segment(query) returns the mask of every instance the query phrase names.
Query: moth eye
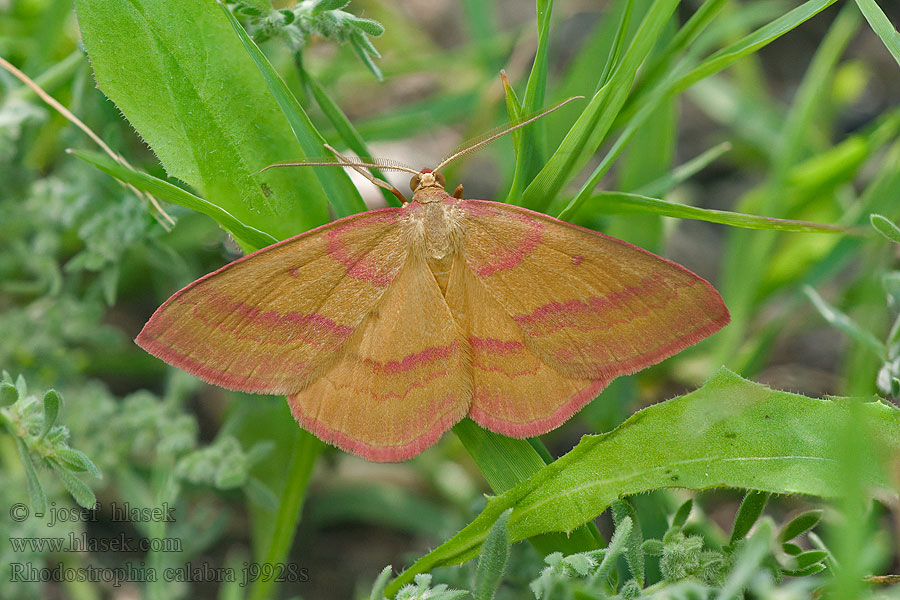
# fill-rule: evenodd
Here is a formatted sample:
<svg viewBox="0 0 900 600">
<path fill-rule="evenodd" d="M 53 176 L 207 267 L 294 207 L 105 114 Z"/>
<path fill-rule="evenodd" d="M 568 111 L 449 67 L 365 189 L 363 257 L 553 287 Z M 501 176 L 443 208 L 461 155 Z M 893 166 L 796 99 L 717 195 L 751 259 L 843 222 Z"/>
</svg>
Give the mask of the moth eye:
<svg viewBox="0 0 900 600">
<path fill-rule="evenodd" d="M 435 172 L 437 173 L 434 173 L 435 178 L 437 181 L 441 186 L 441 187 L 445 187 L 446 185 L 446 180 L 443 174 L 439 172 Z"/>
<path fill-rule="evenodd" d="M 411 178 L 409 186 L 414 193 L 415 191 L 419 185 L 420 181 L 419 175 L 417 174 Z"/>
</svg>

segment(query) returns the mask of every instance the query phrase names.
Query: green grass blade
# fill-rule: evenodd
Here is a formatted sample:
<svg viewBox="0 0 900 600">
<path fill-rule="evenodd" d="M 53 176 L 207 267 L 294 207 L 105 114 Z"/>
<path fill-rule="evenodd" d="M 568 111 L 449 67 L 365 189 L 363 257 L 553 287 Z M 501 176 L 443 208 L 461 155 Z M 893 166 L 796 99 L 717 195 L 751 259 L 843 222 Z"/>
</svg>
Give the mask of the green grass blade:
<svg viewBox="0 0 900 600">
<path fill-rule="evenodd" d="M 727 0 L 705 0 L 661 52 L 654 58 L 652 63 L 640 77 L 633 98 L 640 98 L 642 89 L 647 89 L 663 78 L 665 74 L 671 67 L 676 57 L 687 49 L 707 27 L 713 22 L 727 2 Z"/>
<path fill-rule="evenodd" d="M 259 70 L 270 90 L 288 121 L 305 156 L 296 158 L 300 160 L 307 157 L 317 158 L 326 155 L 324 147 L 324 139 L 315 128 L 304 110 L 265 56 L 225 5 L 220 3 L 220 7 L 228 19 L 237 35 Z M 315 168 L 314 172 L 337 216 L 342 217 L 365 211 L 366 207 L 358 191 L 342 169 L 332 168 Z"/>
<path fill-rule="evenodd" d="M 874 0 L 856 0 L 856 3 L 873 30 L 883 42 L 897 63 L 900 64 L 900 33 L 887 17 L 883 11 Z"/>
<path fill-rule="evenodd" d="M 657 106 L 668 98 L 665 86 L 659 86 L 641 107 L 638 113 L 629 121 L 627 126 L 573 198 L 559 214 L 558 217 L 565 220 L 570 220 L 574 214 L 578 212 L 583 204 L 591 195 L 593 191 L 615 162 L 641 127 L 653 114 Z"/>
<path fill-rule="evenodd" d="M 888 351 L 885 345 L 870 332 L 862 328 L 844 313 L 828 303 L 821 297 L 815 289 L 806 285 L 803 290 L 807 297 L 826 321 L 869 350 L 883 362 L 888 360 Z"/>
<path fill-rule="evenodd" d="M 491 488 L 497 493 L 501 493 L 513 487 L 544 467 L 545 463 L 536 451 L 525 441 L 487 432 L 469 419 L 464 419 L 452 428 L 454 432 L 472 456 Z"/>
<path fill-rule="evenodd" d="M 303 69 L 301 74 L 310 90 L 317 104 L 348 147 L 360 157 L 371 158 L 371 155 L 362 137 L 340 108 L 316 80 Z M 389 191 L 379 187 L 382 194 L 388 204 L 392 206 L 400 206 L 400 201 Z M 372 168 L 371 172 L 376 178 L 386 181 L 388 180 L 380 170 Z"/>
<path fill-rule="evenodd" d="M 632 192 L 638 195 L 654 197 L 663 195 L 670 191 L 708 166 L 726 153 L 731 150 L 732 146 L 731 142 L 723 142 L 705 151 L 696 157 L 678 166 L 668 173 L 649 183 L 637 189 Z"/>
<path fill-rule="evenodd" d="M 537 5 L 538 29 L 538 46 L 518 116 L 523 118 L 536 112 L 542 107 L 546 92 L 550 28 L 553 0 L 538 0 Z M 543 160 L 544 137 L 541 133 L 545 124 L 539 121 L 521 130 L 518 136 L 513 138 L 518 140 L 516 148 L 516 166 L 512 183 L 507 198 L 508 203 L 520 204 L 523 190 L 539 171 Z"/>
<path fill-rule="evenodd" d="M 501 78 L 504 89 L 505 100 L 508 116 L 510 123 L 519 123 L 522 115 L 522 110 L 521 103 L 513 87 L 510 83 L 506 75 L 505 71 L 501 71 Z M 516 129 L 509 134 L 512 136 L 514 151 L 518 161 L 519 151 L 521 147 L 522 129 Z"/>
<path fill-rule="evenodd" d="M 147 174 L 129 168 L 114 161 L 104 154 L 91 151 L 69 150 L 72 155 L 92 165 L 119 180 L 132 185 L 140 190 L 151 194 L 165 201 L 205 214 L 213 219 L 236 237 L 250 245 L 255 250 L 277 242 L 276 238 L 264 232 L 244 224 L 224 209 L 175 185 Z"/>
<path fill-rule="evenodd" d="M 284 564 L 287 559 L 297 528 L 310 477 L 319 455 L 326 446 L 312 434 L 298 428 L 290 459 L 285 470 L 286 485 L 281 495 L 278 511 L 275 517 L 275 524 L 263 556 L 259 557 L 259 562 L 263 564 Z M 276 583 L 276 577 L 261 577 L 253 583 L 248 596 L 249 600 L 265 600 L 272 597 L 272 588 Z"/>
<path fill-rule="evenodd" d="M 603 70 L 598 82 L 597 89 L 599 89 L 608 82 L 609 78 L 617 65 L 623 49 L 628 31 L 634 6 L 633 0 L 627 0 L 618 24 L 614 40 L 610 48 L 610 52 Z"/>
<path fill-rule="evenodd" d="M 675 98 L 669 98 L 660 103 L 642 125 L 636 131 L 625 151 L 617 163 L 616 174 L 617 189 L 628 193 L 663 176 L 672 168 L 676 149 L 678 118 L 677 104 Z M 664 236 L 662 220 L 653 214 L 646 216 L 610 219 L 604 230 L 607 234 L 623 239 L 653 252 L 661 251 Z"/>
<path fill-rule="evenodd" d="M 792 104 L 782 124 L 780 136 L 772 142 L 771 165 L 768 180 L 753 193 L 759 199 L 753 210 L 776 217 L 783 217 L 802 200 L 802 196 L 791 193 L 786 184 L 791 169 L 809 150 L 806 145 L 816 124 L 819 99 L 832 81 L 834 70 L 849 43 L 859 29 L 861 19 L 852 6 L 845 5 L 825 35 L 804 75 Z M 777 240 L 773 234 L 759 234 L 751 237 L 746 232 L 736 231 L 729 236 L 720 289 L 727 300 L 733 321 L 717 340 L 718 348 L 717 362 L 727 363 L 735 354 L 735 350 L 746 340 L 746 333 L 769 271 Z M 747 256 L 754 256 L 754 261 L 747 261 Z"/>
<path fill-rule="evenodd" d="M 589 198 L 582 208 L 588 214 L 654 214 L 662 216 L 699 220 L 748 229 L 812 233 L 848 233 L 848 228 L 842 226 L 760 216 L 713 209 L 706 209 L 639 195 L 620 192 L 598 192 Z"/>
<path fill-rule="evenodd" d="M 537 0 L 536 7 L 539 32 L 538 39 L 538 47 L 526 87 L 522 105 L 524 114 L 528 115 L 538 111 L 543 107 L 546 91 L 549 47 L 550 27 L 553 5 L 553 0 Z"/>
<path fill-rule="evenodd" d="M 494 0 L 463 0 L 461 6 L 469 35 L 470 43 L 476 48 L 478 57 L 485 71 L 493 75 L 502 67 L 503 55 L 499 53 L 496 45 L 492 43 L 498 33 L 496 25 L 496 8 Z"/>
<path fill-rule="evenodd" d="M 753 53 L 795 28 L 835 3 L 838 0 L 808 0 L 807 2 L 725 48 L 715 53 L 685 75 L 677 83 L 674 92 L 680 92 L 696 82 L 722 70 L 733 64 L 740 59 Z"/>
<path fill-rule="evenodd" d="M 588 105 L 545 166 L 525 190 L 521 204 L 526 207 L 538 210 L 546 209 L 568 180 L 601 143 L 628 95 L 637 70 L 652 48 L 677 5 L 677 0 L 655 0 L 641 24 L 621 62 L 605 85 L 593 96 Z"/>
</svg>

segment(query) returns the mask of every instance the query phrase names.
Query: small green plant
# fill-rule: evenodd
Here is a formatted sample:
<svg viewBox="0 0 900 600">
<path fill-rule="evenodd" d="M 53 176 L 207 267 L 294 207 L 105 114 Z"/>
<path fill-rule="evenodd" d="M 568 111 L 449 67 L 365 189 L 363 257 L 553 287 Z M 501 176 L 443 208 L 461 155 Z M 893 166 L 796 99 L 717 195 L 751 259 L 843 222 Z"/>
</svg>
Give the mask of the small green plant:
<svg viewBox="0 0 900 600">
<path fill-rule="evenodd" d="M 101 472 L 83 451 L 69 447 L 70 433 L 65 426 L 57 423 L 62 401 L 61 396 L 53 389 L 46 391 L 39 401 L 37 395 L 28 393 L 26 381 L 20 374 L 15 380 L 4 370 L 0 382 L 0 421 L 7 434 L 14 439 L 26 476 L 31 509 L 42 515 L 47 511 L 48 501 L 36 467 L 47 468 L 53 471 L 77 503 L 85 508 L 91 509 L 96 503 L 95 493 L 79 478 L 85 473 L 98 478 L 102 477 Z"/>
<path fill-rule="evenodd" d="M 383 26 L 375 20 L 359 17 L 343 10 L 350 4 L 349 0 L 302 0 L 290 8 L 275 10 L 268 3 L 252 2 L 241 0 L 226 0 L 226 4 L 244 21 L 247 32 L 258 44 L 273 38 L 282 40 L 299 57 L 311 36 L 316 35 L 341 43 L 350 43 L 359 58 L 380 81 L 383 75 L 373 59 L 381 57 L 368 36 L 379 37 L 385 32 Z"/>
<path fill-rule="evenodd" d="M 824 571 L 827 563 L 833 564 L 832 554 L 812 531 L 819 523 L 823 513 L 819 510 L 805 511 L 778 528 L 769 517 L 760 518 L 769 494 L 750 491 L 745 497 L 737 514 L 728 543 L 715 546 L 703 534 L 686 532 L 694 501 L 685 501 L 672 516 L 670 525 L 661 539 L 644 539 L 633 518 L 635 511 L 629 503 L 618 500 L 613 506 L 616 528 L 605 548 L 566 555 L 556 551 L 544 557 L 545 566 L 528 586 L 536 600 L 576 600 L 580 598 L 706 598 L 739 597 L 746 591 L 772 590 L 779 585 L 785 597 L 800 598 L 825 584 L 825 580 L 810 580 L 802 586 L 784 585 L 785 577 L 806 577 Z M 505 561 L 496 561 L 497 554 L 509 555 L 507 529 L 510 511 L 494 525 L 483 547 L 471 592 L 473 598 L 490 600 L 504 584 Z M 396 597 L 426 598 L 431 596 L 403 596 L 414 590 L 429 590 L 431 579 L 421 579 L 416 576 L 416 585 L 403 586 Z M 646 587 L 644 565 L 656 560 L 662 575 L 660 581 Z M 374 586 L 370 598 L 381 600 L 389 571 L 388 567 Z M 815 550 L 803 550 L 797 541 L 805 535 L 818 546 Z M 624 577 L 617 563 L 624 557 L 628 566 L 628 575 Z M 466 594 L 467 590 L 452 590 L 453 594 Z"/>
</svg>

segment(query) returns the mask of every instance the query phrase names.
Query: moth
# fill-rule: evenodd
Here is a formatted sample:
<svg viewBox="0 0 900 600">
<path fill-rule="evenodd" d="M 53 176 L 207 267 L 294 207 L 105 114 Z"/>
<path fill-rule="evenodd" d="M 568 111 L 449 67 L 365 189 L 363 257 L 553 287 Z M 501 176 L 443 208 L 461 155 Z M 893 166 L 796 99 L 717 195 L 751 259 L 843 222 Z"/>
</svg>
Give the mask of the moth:
<svg viewBox="0 0 900 600">
<path fill-rule="evenodd" d="M 721 329 L 730 317 L 720 296 L 708 282 L 681 266 L 621 240 L 519 207 L 493 201 L 462 199 L 462 186 L 449 195 L 441 170 L 458 153 L 435 168 L 411 172 L 411 201 L 391 187 L 404 204 L 345 217 L 245 256 L 179 290 L 154 313 L 135 341 L 149 353 L 210 383 L 241 392 L 285 395 L 298 424 L 328 443 L 372 461 L 404 461 L 435 443 L 449 427 L 466 417 L 492 432 L 519 438 L 540 435 L 559 426 L 598 395 L 613 378 L 653 365 Z M 341 163 L 358 169 L 366 164 L 339 156 Z"/>
</svg>

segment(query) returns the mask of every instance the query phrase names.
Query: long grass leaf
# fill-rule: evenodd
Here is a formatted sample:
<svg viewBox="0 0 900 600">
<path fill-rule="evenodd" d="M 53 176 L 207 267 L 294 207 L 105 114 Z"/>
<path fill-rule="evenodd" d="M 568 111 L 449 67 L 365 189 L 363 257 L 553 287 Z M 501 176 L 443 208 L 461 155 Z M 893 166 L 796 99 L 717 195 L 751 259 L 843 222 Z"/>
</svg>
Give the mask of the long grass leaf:
<svg viewBox="0 0 900 600">
<path fill-rule="evenodd" d="M 542 106 L 546 93 L 546 84 L 548 63 L 550 28 L 553 0 L 538 0 L 537 5 L 538 29 L 538 46 L 519 112 L 519 118 L 537 112 Z M 516 139 L 516 165 L 512 183 L 506 201 L 518 204 L 524 189 L 539 171 L 542 165 L 543 157 L 544 136 L 540 135 L 545 123 L 539 122 L 523 129 Z"/>
<path fill-rule="evenodd" d="M 890 21 L 883 11 L 874 0 L 856 0 L 856 3 L 873 30 L 877 34 L 896 61 L 900 66 L 900 33 L 897 29 Z"/>
<path fill-rule="evenodd" d="M 594 214 L 652 214 L 663 216 L 699 220 L 749 229 L 812 233 L 849 233 L 848 228 L 842 226 L 745 214 L 721 210 L 701 208 L 634 194 L 619 192 L 596 192 L 581 209 Z"/>
<path fill-rule="evenodd" d="M 251 245 L 254 250 L 273 244 L 279 240 L 264 232 L 244 224 L 224 209 L 175 185 L 147 174 L 126 167 L 97 152 L 77 150 L 69 150 L 70 154 L 92 165 L 119 180 L 132 185 L 141 190 L 152 194 L 165 201 L 205 214 L 213 219 L 237 238 Z"/>
<path fill-rule="evenodd" d="M 327 93 L 317 80 L 303 69 L 302 75 L 316 102 L 329 121 L 349 148 L 360 157 L 371 158 L 371 154 L 368 149 L 364 140 L 355 127 L 349 120 L 337 104 Z M 391 192 L 380 187 L 378 188 L 389 205 L 399 206 L 400 202 Z M 379 169 L 371 168 L 371 173 L 376 177 L 387 182 L 387 179 Z"/>
<path fill-rule="evenodd" d="M 593 153 L 603 140 L 628 95 L 637 70 L 655 44 L 663 28 L 678 4 L 677 0 L 655 0 L 640 26 L 622 60 L 606 84 L 600 88 L 544 167 L 524 191 L 521 205 L 537 210 L 545 209 L 580 165 Z"/>
</svg>

